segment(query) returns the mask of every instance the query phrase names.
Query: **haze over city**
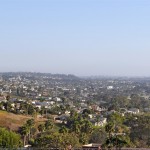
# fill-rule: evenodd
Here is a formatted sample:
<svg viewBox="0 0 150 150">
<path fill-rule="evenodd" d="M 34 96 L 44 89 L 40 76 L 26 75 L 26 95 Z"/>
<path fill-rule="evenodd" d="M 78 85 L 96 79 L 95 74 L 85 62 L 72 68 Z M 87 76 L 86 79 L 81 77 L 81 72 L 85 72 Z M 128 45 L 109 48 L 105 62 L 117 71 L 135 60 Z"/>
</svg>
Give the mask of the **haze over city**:
<svg viewBox="0 0 150 150">
<path fill-rule="evenodd" d="M 150 76 L 150 61 L 149 57 L 150 53 L 150 1 L 148 0 L 20 0 L 1 0 L 0 3 L 0 56 L 1 54 L 0 63 L 1 72 L 8 72 L 12 71 L 14 72 L 21 71 L 58 73 L 73 74 L 80 76 L 100 75 L 123 76 Z"/>
</svg>

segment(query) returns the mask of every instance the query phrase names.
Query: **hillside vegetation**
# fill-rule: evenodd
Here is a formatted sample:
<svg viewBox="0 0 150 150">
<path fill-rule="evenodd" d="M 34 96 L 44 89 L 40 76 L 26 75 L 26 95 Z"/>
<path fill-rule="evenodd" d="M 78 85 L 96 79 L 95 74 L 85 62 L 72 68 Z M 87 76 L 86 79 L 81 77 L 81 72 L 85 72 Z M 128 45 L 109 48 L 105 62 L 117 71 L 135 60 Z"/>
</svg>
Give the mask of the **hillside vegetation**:
<svg viewBox="0 0 150 150">
<path fill-rule="evenodd" d="M 11 113 L 9 113 L 5 111 L 0 111 L 0 127 L 4 127 L 13 131 L 17 131 L 19 128 L 20 127 L 29 119 L 31 119 L 31 117 L 26 116 L 22 115 L 18 115 Z"/>
</svg>

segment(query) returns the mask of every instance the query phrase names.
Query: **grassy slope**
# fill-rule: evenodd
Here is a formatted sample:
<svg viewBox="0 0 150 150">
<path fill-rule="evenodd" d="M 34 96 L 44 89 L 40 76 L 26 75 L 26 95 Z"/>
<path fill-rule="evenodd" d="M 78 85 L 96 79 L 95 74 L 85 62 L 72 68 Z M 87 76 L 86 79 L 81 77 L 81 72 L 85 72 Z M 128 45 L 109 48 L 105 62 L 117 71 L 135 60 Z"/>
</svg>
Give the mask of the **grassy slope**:
<svg viewBox="0 0 150 150">
<path fill-rule="evenodd" d="M 7 111 L 0 111 L 0 127 L 4 127 L 13 131 L 17 131 L 19 128 L 19 127 L 23 126 L 26 122 L 28 120 L 34 117 L 29 116 L 21 115 L 19 115 L 15 114 L 6 112 Z M 42 118 L 34 118 L 35 120 L 35 127 L 38 127 L 39 123 L 40 124 L 46 123 L 44 122 L 48 119 Z"/>
<path fill-rule="evenodd" d="M 31 118 L 31 117 L 24 116 L 22 115 L 18 115 L 11 113 L 9 113 L 5 111 L 0 111 L 0 127 L 4 127 L 14 131 L 17 131 L 19 127 L 21 127 L 27 120 Z"/>
</svg>

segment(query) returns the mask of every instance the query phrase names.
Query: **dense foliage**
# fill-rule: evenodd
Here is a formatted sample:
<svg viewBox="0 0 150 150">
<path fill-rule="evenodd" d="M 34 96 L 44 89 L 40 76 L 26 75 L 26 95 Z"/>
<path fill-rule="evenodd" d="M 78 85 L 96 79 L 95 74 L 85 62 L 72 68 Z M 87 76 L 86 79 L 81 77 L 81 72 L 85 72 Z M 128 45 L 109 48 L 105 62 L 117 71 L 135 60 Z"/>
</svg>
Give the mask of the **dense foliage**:
<svg viewBox="0 0 150 150">
<path fill-rule="evenodd" d="M 0 128 L 0 148 L 17 148 L 21 146 L 21 140 L 20 135 L 15 133 L 16 132 L 9 131 L 4 128 Z"/>
</svg>

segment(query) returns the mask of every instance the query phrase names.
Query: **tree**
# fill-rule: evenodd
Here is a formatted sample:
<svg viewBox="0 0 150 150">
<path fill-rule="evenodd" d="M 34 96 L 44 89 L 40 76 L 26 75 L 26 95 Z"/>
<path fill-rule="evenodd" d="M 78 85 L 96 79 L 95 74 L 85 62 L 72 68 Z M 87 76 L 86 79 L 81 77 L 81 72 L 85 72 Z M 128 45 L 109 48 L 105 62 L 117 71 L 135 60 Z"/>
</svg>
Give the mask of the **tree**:
<svg viewBox="0 0 150 150">
<path fill-rule="evenodd" d="M 149 137 L 146 144 L 148 145 L 149 148 L 150 146 L 150 137 Z"/>
<path fill-rule="evenodd" d="M 0 148 L 7 148 L 11 149 L 20 147 L 21 145 L 21 140 L 20 135 L 16 134 L 15 132 L 9 131 L 4 128 L 0 128 Z"/>
<path fill-rule="evenodd" d="M 34 119 L 29 119 L 28 121 L 27 119 L 26 125 L 29 129 L 29 141 L 31 137 L 31 130 L 34 125 L 35 124 Z"/>
<path fill-rule="evenodd" d="M 29 129 L 27 125 L 25 125 L 20 128 L 20 133 L 23 137 L 23 145 L 25 146 L 27 142 L 27 136 L 29 132 Z"/>
<path fill-rule="evenodd" d="M 88 120 L 84 119 L 86 120 L 83 120 L 81 123 L 81 132 L 83 132 L 87 134 L 92 133 L 93 129 L 92 123 Z"/>
<path fill-rule="evenodd" d="M 128 116 L 125 123 L 126 123 L 127 126 L 130 126 L 131 130 L 130 129 L 130 134 L 131 142 L 132 140 L 134 144 L 138 147 L 145 147 L 149 146 L 147 145 L 150 135 L 150 133 L 147 131 L 150 131 L 150 115 L 134 115 L 132 116 Z"/>
<path fill-rule="evenodd" d="M 21 103 L 20 109 L 24 110 L 25 114 L 30 115 L 35 115 L 36 111 L 34 107 L 33 106 L 33 105 L 26 103 Z"/>
<path fill-rule="evenodd" d="M 63 126 L 59 129 L 59 133 L 65 134 L 68 133 L 68 129 L 64 126 Z"/>
<path fill-rule="evenodd" d="M 8 100 L 5 104 L 4 102 L 4 107 L 8 113 L 9 112 L 11 111 L 11 104 Z"/>
<path fill-rule="evenodd" d="M 83 144 L 87 144 L 88 142 L 88 135 L 85 133 L 80 133 L 79 140 L 79 142 Z"/>
<path fill-rule="evenodd" d="M 105 126 L 105 130 L 108 134 L 108 137 L 111 138 L 112 134 L 114 131 L 114 124 L 113 123 L 109 123 Z"/>
<path fill-rule="evenodd" d="M 45 124 L 45 129 L 48 130 L 52 129 L 53 127 L 53 125 L 51 121 L 49 120 L 47 120 Z"/>
<path fill-rule="evenodd" d="M 35 123 L 34 120 L 35 119 L 29 119 L 29 121 L 28 119 L 26 123 L 29 127 L 29 128 L 33 127 Z"/>
<path fill-rule="evenodd" d="M 80 146 L 79 140 L 75 135 L 69 134 L 62 134 L 55 132 L 56 133 L 52 133 L 49 135 L 44 135 L 40 137 L 38 137 L 35 141 L 35 147 L 44 149 L 49 148 L 67 148 L 68 145 L 73 145 L 71 146 L 76 147 Z"/>
<path fill-rule="evenodd" d="M 114 113 L 108 116 L 108 122 L 111 122 L 118 125 L 119 124 L 123 124 L 123 123 L 125 119 L 126 118 L 122 116 L 122 115 L 118 113 Z"/>
<path fill-rule="evenodd" d="M 39 132 L 43 132 L 45 129 L 45 125 L 44 124 L 40 124 L 38 127 Z"/>
<path fill-rule="evenodd" d="M 90 143 L 104 143 L 107 136 L 106 131 L 102 128 L 98 128 L 94 129 L 94 130 L 91 135 L 90 137 L 90 141 L 89 139 Z"/>
<path fill-rule="evenodd" d="M 11 100 L 10 99 L 10 95 L 7 95 L 6 98 L 7 101 Z"/>
<path fill-rule="evenodd" d="M 80 122 L 76 121 L 71 125 L 71 131 L 76 133 L 77 134 L 81 133 L 80 132 L 81 126 L 82 125 L 78 123 Z"/>
<path fill-rule="evenodd" d="M 105 130 L 108 134 L 108 136 L 105 142 L 104 146 L 107 146 L 109 148 L 113 147 L 113 138 L 112 134 L 114 133 L 114 124 L 112 122 L 108 123 L 105 127 Z"/>
<path fill-rule="evenodd" d="M 113 147 L 120 148 L 124 146 L 128 146 L 126 145 L 130 146 L 131 145 L 129 135 L 128 137 L 129 132 L 128 129 L 129 131 L 128 127 L 126 127 L 123 123 L 122 125 L 122 120 L 117 114 L 117 118 L 116 115 L 116 113 L 114 117 L 113 115 L 111 119 L 109 120 L 111 120 L 111 122 L 107 122 L 109 123 L 105 126 L 105 130 L 108 134 L 108 136 L 106 140 L 104 145 L 109 148 Z M 115 117 L 116 119 L 115 121 L 113 120 L 112 119 L 113 118 Z"/>
<path fill-rule="evenodd" d="M 66 98 L 64 97 L 60 98 L 62 99 L 63 106 L 65 104 L 66 100 Z"/>
</svg>

